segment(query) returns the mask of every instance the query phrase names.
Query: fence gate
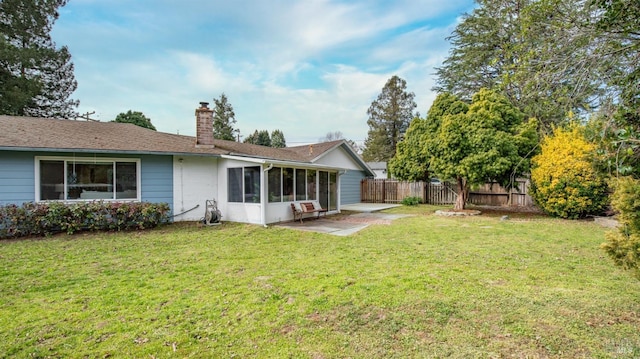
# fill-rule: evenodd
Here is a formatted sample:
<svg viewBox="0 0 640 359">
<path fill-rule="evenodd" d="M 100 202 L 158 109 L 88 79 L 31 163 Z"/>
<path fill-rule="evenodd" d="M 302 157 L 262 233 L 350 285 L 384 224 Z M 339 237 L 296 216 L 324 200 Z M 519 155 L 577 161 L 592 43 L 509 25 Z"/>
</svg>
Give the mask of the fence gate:
<svg viewBox="0 0 640 359">
<path fill-rule="evenodd" d="M 427 196 L 425 203 L 432 204 L 442 205 L 447 204 L 454 204 L 456 200 L 457 194 L 452 184 L 445 182 L 439 183 L 431 183 L 428 185 Z"/>
</svg>

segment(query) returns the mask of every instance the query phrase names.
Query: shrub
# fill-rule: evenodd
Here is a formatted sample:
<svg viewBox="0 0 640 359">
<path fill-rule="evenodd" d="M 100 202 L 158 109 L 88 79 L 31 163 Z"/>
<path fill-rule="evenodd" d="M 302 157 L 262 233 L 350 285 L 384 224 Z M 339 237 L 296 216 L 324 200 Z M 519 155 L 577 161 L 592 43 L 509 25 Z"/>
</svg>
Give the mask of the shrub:
<svg viewBox="0 0 640 359">
<path fill-rule="evenodd" d="M 400 202 L 404 205 L 409 206 L 413 206 L 417 205 L 421 203 L 421 199 L 420 197 L 410 196 L 408 197 L 406 197 Z"/>
<path fill-rule="evenodd" d="M 65 232 L 69 234 L 85 230 L 93 231 L 102 230 L 127 230 L 152 228 L 169 221 L 169 205 L 165 203 L 149 203 L 85 202 L 66 204 L 62 202 L 40 203 L 27 202 L 20 206 L 14 205 L 0 206 L 0 238 L 12 238 L 37 235 L 47 235 L 58 232 Z"/>
<path fill-rule="evenodd" d="M 600 246 L 613 258 L 615 264 L 632 271 L 640 280 L 640 181 L 629 177 L 620 179 L 617 183 L 615 192 L 612 197 L 612 205 L 618 214 L 618 219 L 621 224 L 617 232 L 608 232 L 605 237 L 607 241 Z"/>
<path fill-rule="evenodd" d="M 586 140 L 581 127 L 574 125 L 567 130 L 555 128 L 552 136 L 548 136 L 543 139 L 541 146 L 541 153 L 532 159 L 533 167 L 531 174 L 532 183 L 531 194 L 536 203 L 547 213 L 553 216 L 575 219 L 602 212 L 607 205 L 607 186 L 605 180 L 599 176 L 592 164 L 592 157 L 595 153 L 596 146 Z"/>
</svg>

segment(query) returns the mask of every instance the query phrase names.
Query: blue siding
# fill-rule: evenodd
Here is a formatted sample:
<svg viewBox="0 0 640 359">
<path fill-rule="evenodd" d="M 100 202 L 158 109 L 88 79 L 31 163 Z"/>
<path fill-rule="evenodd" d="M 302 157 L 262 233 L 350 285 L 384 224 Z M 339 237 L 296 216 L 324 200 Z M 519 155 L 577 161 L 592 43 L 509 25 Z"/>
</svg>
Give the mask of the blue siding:
<svg viewBox="0 0 640 359">
<path fill-rule="evenodd" d="M 74 157 L 71 153 L 42 152 L 0 151 L 0 205 L 13 204 L 21 204 L 25 202 L 35 201 L 35 156 L 44 156 Z M 95 154 L 95 157 L 124 158 L 140 158 L 141 172 L 141 200 L 151 202 L 167 202 L 173 209 L 173 157 L 169 155 L 163 156 L 157 155 Z M 94 157 L 94 153 L 76 153 L 75 157 Z"/>
<path fill-rule="evenodd" d="M 173 156 L 155 156 L 147 155 L 141 157 L 141 176 L 142 200 L 148 202 L 167 202 L 173 210 Z"/>
<path fill-rule="evenodd" d="M 360 186 L 361 180 L 366 177 L 364 171 L 358 171 L 350 170 L 341 176 L 340 175 L 341 205 L 357 203 L 361 202 Z"/>
<path fill-rule="evenodd" d="M 15 204 L 21 204 L 25 202 L 30 202 L 35 200 L 35 184 L 34 153 L 6 151 L 0 151 L 0 205 Z"/>
</svg>

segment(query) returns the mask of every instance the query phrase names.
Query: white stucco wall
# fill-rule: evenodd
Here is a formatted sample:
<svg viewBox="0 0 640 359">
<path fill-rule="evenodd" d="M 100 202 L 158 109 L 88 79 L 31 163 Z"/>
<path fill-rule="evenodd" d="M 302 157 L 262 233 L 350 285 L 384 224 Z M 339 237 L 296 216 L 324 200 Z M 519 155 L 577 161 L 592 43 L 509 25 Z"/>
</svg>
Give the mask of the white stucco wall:
<svg viewBox="0 0 640 359">
<path fill-rule="evenodd" d="M 175 221 L 192 221 L 199 220 L 205 216 L 205 200 L 218 199 L 218 159 L 209 157 L 187 156 L 174 156 L 173 161 L 173 168 L 174 198 L 173 197 Z M 177 215 L 194 207 L 199 205 L 199 207 L 181 215 Z"/>
<path fill-rule="evenodd" d="M 220 159 L 218 163 L 218 171 L 217 176 L 219 187 L 218 202 L 218 206 L 222 213 L 222 220 L 237 222 L 256 224 L 262 224 L 262 206 L 258 203 L 228 203 L 227 183 L 228 179 L 227 172 L 227 168 L 233 168 L 259 166 L 265 168 L 262 164 L 229 159 Z M 264 188 L 261 195 L 263 199 L 265 194 Z M 261 171 L 261 176 L 264 176 L 264 171 Z"/>
<path fill-rule="evenodd" d="M 222 214 L 222 221 L 227 221 L 257 224 L 280 222 L 293 219 L 290 207 L 290 202 L 274 203 L 267 203 L 268 194 L 264 169 L 268 168 L 269 163 L 257 163 L 251 160 L 244 161 L 236 158 L 217 158 L 193 156 L 174 156 L 173 162 L 174 204 L 174 214 L 180 214 L 173 219 L 177 221 L 199 220 L 203 218 L 206 206 L 205 201 L 215 199 Z M 260 203 L 228 203 L 227 183 L 228 179 L 227 168 L 253 167 L 258 165 L 261 169 L 261 199 L 265 207 Z M 317 160 L 315 165 L 326 166 L 332 168 L 339 174 L 343 169 L 362 171 L 361 167 L 343 148 L 339 147 Z M 199 207 L 184 214 L 180 213 L 191 209 L 199 204 Z M 340 176 L 338 176 L 338 199 L 340 191 Z M 305 168 L 305 166 L 292 166 L 296 168 Z M 317 166 L 309 169 L 317 170 Z"/>
</svg>

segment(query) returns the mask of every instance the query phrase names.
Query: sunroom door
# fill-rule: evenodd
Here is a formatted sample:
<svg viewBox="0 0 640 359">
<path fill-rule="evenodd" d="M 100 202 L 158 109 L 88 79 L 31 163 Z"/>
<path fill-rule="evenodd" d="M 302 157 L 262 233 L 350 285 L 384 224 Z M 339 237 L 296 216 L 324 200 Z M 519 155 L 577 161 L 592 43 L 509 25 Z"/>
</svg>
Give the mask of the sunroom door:
<svg viewBox="0 0 640 359">
<path fill-rule="evenodd" d="M 338 193 L 337 192 L 337 175 L 335 172 L 319 171 L 319 201 L 322 207 L 328 209 L 332 211 L 337 210 Z"/>
</svg>

